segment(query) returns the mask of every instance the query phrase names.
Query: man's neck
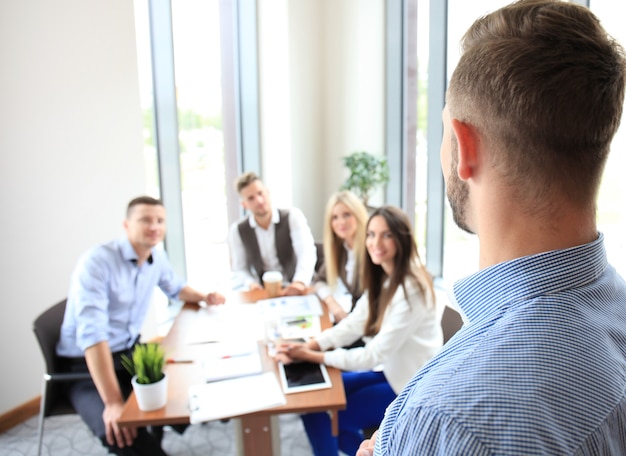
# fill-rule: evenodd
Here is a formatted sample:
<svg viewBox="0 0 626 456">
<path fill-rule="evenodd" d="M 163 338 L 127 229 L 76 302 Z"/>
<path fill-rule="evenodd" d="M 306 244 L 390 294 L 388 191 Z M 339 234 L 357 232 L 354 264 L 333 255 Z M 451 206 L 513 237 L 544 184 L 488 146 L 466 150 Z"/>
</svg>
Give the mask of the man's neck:
<svg viewBox="0 0 626 456">
<path fill-rule="evenodd" d="M 137 255 L 137 265 L 140 266 L 146 261 L 147 261 L 151 254 L 151 248 L 145 248 L 131 244 L 132 245 L 134 250 Z"/>
<path fill-rule="evenodd" d="M 267 212 L 267 214 L 261 217 L 254 216 L 255 222 L 262 228 L 266 230 L 268 229 L 272 221 L 272 212 L 271 210 Z"/>
<path fill-rule="evenodd" d="M 495 264 L 521 257 L 556 250 L 560 250 L 585 244 L 597 239 L 598 234 L 593 212 L 570 207 L 560 206 L 554 208 L 553 213 L 530 216 L 522 211 L 492 211 L 489 217 L 482 221 L 482 226 L 478 229 L 480 244 L 480 255 L 479 264 L 480 270 Z"/>
</svg>

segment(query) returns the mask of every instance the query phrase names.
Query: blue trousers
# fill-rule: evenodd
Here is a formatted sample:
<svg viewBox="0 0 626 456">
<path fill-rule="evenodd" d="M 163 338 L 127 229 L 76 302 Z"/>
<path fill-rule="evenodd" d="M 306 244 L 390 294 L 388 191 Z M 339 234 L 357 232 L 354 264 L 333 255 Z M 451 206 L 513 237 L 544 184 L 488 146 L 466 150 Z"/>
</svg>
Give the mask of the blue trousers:
<svg viewBox="0 0 626 456">
<path fill-rule="evenodd" d="M 333 456 L 338 454 L 339 449 L 349 455 L 354 455 L 364 438 L 362 429 L 378 426 L 382 420 L 386 408 L 394 400 L 396 396 L 382 372 L 343 372 L 342 375 L 347 402 L 346 409 L 339 411 L 338 417 L 339 423 L 339 437 L 332 436 L 330 417 L 326 412 L 311 413 L 301 415 L 304 426 L 314 454 L 318 456 Z"/>
</svg>

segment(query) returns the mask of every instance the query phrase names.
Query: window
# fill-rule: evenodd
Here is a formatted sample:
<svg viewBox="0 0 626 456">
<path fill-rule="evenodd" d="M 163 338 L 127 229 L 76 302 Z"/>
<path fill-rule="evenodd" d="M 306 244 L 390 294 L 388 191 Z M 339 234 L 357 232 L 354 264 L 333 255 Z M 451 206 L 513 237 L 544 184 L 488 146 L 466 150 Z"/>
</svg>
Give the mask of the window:
<svg viewBox="0 0 626 456">
<path fill-rule="evenodd" d="M 624 201 L 626 201 L 626 181 L 622 178 L 623 171 L 626 167 L 626 155 L 624 151 L 626 147 L 626 120 L 623 118 L 619 129 L 613 141 L 610 154 L 604 172 L 599 194 L 597 216 L 598 229 L 605 235 L 607 254 L 609 261 L 618 271 L 622 276 L 626 276 L 626 242 L 623 237 L 626 230 L 626 214 L 624 210 Z M 626 32 L 620 19 L 614 12 L 614 3 L 609 0 L 590 0 L 590 8 L 602 22 L 607 31 L 624 46 L 626 45 Z"/>
<path fill-rule="evenodd" d="M 220 284 L 229 284 L 229 261 L 227 241 L 228 223 L 227 216 L 224 147 L 222 131 L 222 120 L 220 26 L 219 0 L 189 0 L 182 2 L 172 2 L 172 20 L 178 125 L 181 180 L 181 189 L 187 277 L 190 284 L 198 289 L 215 288 Z"/>
</svg>

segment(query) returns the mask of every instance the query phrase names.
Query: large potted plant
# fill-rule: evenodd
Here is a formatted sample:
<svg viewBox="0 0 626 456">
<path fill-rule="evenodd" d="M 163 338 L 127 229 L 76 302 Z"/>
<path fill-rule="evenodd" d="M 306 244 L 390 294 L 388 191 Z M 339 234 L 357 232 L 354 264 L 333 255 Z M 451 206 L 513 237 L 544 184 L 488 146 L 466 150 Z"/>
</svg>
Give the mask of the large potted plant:
<svg viewBox="0 0 626 456">
<path fill-rule="evenodd" d="M 136 344 L 132 354 L 132 359 L 123 354 L 121 360 L 123 366 L 133 376 L 131 381 L 135 394 L 139 408 L 144 411 L 149 411 L 158 409 L 166 405 L 167 399 L 167 377 L 163 369 L 165 362 L 165 352 L 161 346 L 157 343 Z"/>
<path fill-rule="evenodd" d="M 376 156 L 370 153 L 363 151 L 357 151 L 343 158 L 344 165 L 351 173 L 340 189 L 350 190 L 363 200 L 362 201 L 367 207 L 370 194 L 373 189 L 380 185 L 385 185 L 389 180 L 389 170 L 386 158 L 381 156 Z"/>
</svg>

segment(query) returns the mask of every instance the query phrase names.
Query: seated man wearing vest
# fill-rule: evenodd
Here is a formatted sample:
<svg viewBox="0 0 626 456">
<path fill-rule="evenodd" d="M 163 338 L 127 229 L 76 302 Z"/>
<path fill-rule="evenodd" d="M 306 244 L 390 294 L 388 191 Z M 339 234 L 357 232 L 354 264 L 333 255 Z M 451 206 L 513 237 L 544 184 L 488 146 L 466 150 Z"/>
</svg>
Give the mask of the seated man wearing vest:
<svg viewBox="0 0 626 456">
<path fill-rule="evenodd" d="M 235 276 L 235 283 L 251 290 L 262 288 L 262 276 L 265 271 L 280 271 L 283 275 L 283 280 L 287 282 L 284 293 L 288 295 L 299 295 L 304 294 L 312 279 L 317 256 L 313 237 L 305 217 L 299 209 L 293 208 L 286 210 L 272 209 L 269 192 L 257 175 L 252 172 L 246 172 L 236 180 L 236 188 L 241 200 L 242 207 L 250 213 L 248 217 L 232 225 L 229 234 L 229 243 L 232 269 Z"/>
</svg>

